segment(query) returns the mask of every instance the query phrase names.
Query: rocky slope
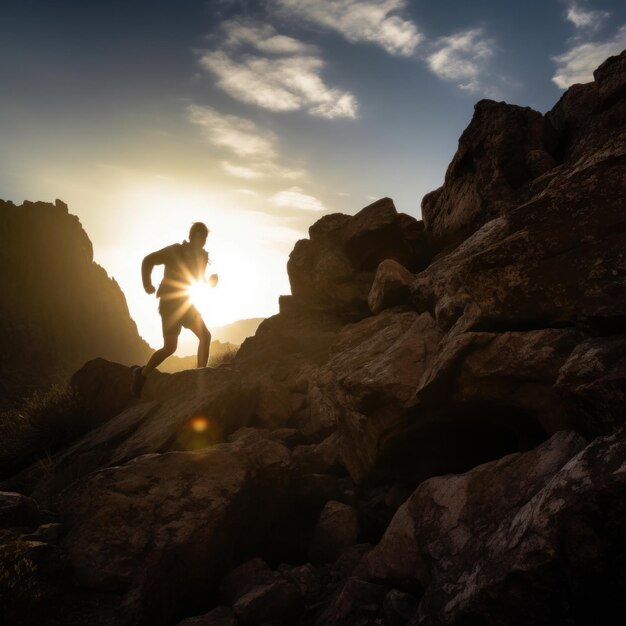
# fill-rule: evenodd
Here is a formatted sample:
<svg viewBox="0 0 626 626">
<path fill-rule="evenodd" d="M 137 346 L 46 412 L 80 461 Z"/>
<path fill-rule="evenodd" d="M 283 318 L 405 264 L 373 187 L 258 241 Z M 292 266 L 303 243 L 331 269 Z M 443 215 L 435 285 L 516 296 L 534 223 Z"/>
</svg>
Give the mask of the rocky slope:
<svg viewBox="0 0 626 626">
<path fill-rule="evenodd" d="M 595 72 L 593 83 L 572 86 L 546 115 L 503 102 L 480 100 L 441 187 L 423 198 L 423 222 L 398 213 L 386 197 L 352 215 L 329 215 L 316 222 L 287 262 L 293 295 L 281 297 L 279 314 L 262 322 L 255 336 L 244 342 L 232 365 L 150 377 L 141 402 L 128 397 L 129 368 L 101 358 L 88 362 L 71 377 L 84 409 L 104 423 L 45 464 L 35 464 L 4 482 L 0 511 L 5 545 L 22 536 L 22 551 L 36 566 L 45 623 L 136 624 L 496 625 L 609 623 L 626 608 L 626 343 L 626 52 L 606 60 Z"/>
</svg>

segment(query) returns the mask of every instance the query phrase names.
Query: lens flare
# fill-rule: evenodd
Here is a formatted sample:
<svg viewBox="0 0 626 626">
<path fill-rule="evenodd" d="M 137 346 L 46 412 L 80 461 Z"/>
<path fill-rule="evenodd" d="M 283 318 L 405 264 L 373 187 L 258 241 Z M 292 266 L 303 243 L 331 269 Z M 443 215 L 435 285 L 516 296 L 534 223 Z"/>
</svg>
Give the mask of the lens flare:
<svg viewBox="0 0 626 626">
<path fill-rule="evenodd" d="M 192 418 L 189 423 L 192 430 L 199 433 L 207 430 L 209 426 L 209 422 L 207 418 L 201 416 L 197 416 Z"/>
</svg>

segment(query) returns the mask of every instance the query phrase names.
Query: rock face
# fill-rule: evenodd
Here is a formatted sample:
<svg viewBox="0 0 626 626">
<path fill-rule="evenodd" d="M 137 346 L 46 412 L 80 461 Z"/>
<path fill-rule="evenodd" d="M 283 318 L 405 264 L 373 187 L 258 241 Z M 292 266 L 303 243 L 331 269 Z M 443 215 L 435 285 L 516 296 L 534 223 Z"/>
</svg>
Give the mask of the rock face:
<svg viewBox="0 0 626 626">
<path fill-rule="evenodd" d="M 441 246 L 458 244 L 488 221 L 521 204 L 527 198 L 529 183 L 556 165 L 559 151 L 559 136 L 550 121 L 533 109 L 485 99 L 476 103 L 472 120 L 461 136 L 458 149 L 446 172 L 443 186 L 425 195 L 422 201 L 422 212 L 425 226 Z"/>
<path fill-rule="evenodd" d="M 103 268 L 94 262 L 92 245 L 77 217 L 68 213 L 67 205 L 58 200 L 54 203 L 26 202 L 19 206 L 0 200 L 0 287 L 3 295 L 0 301 L 0 342 L 3 347 L 0 358 L 0 377 L 6 382 L 0 390 L 0 407 L 9 405 L 16 399 L 34 390 L 28 386 L 36 379 L 43 389 L 53 382 L 61 382 L 87 360 L 100 357 L 128 364 L 144 361 L 150 352 L 148 344 L 139 336 L 136 325 L 130 316 L 124 295 L 115 280 L 109 277 Z"/>
<path fill-rule="evenodd" d="M 416 625 L 431 626 L 607 623 L 626 609 L 625 407 L 626 399 L 626 233 L 623 211 L 626 187 L 626 52 L 603 62 L 591 83 L 571 87 L 548 114 L 487 99 L 478 102 L 441 188 L 423 198 L 424 221 L 400 214 L 386 197 L 351 216 L 329 215 L 318 221 L 291 254 L 288 266 L 293 295 L 280 297 L 280 313 L 263 321 L 229 365 L 150 377 L 140 402 L 128 396 L 129 368 L 102 358 L 85 363 L 71 378 L 82 408 L 97 426 L 73 444 L 2 482 L 9 528 L 1 536 L 13 552 L 15 540 L 54 545 L 72 576 L 55 611 L 90 600 L 90 610 L 74 623 L 163 624 Z M 35 516 L 27 528 L 17 528 L 11 510 L 30 512 Z"/>
<path fill-rule="evenodd" d="M 428 251 L 422 223 L 407 215 L 398 214 L 391 199 L 383 198 L 366 207 L 354 216 L 334 214 L 323 217 L 309 229 L 310 240 L 299 240 L 290 256 L 287 267 L 294 300 L 309 308 L 330 311 L 344 318 L 359 318 L 368 314 L 367 300 L 374 274 L 380 262 L 386 259 L 393 259 L 413 270 L 421 269 L 428 261 Z"/>
<path fill-rule="evenodd" d="M 422 483 L 397 512 L 380 544 L 363 559 L 355 575 L 390 586 L 425 590 L 412 624 L 505 623 L 581 623 L 610 621 L 610 613 L 597 599 L 609 595 L 614 603 L 626 589 L 623 562 L 625 543 L 621 535 L 625 522 L 623 500 L 626 490 L 626 431 L 623 427 L 617 434 L 598 438 L 586 447 L 582 437 L 564 430 L 530 452 L 506 456 L 461 475 L 432 478 Z"/>
</svg>

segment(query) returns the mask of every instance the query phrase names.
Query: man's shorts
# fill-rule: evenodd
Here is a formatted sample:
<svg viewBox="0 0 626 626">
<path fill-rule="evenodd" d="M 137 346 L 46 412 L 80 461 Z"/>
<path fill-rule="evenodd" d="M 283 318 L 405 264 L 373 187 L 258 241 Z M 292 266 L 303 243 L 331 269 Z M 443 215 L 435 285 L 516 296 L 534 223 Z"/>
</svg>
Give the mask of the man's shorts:
<svg viewBox="0 0 626 626">
<path fill-rule="evenodd" d="M 194 324 L 200 315 L 195 306 L 191 304 L 188 298 L 183 298 L 167 299 L 161 298 L 159 302 L 159 311 L 162 321 L 163 336 L 174 335 L 178 336 L 180 334 L 182 327 L 191 329 Z"/>
</svg>

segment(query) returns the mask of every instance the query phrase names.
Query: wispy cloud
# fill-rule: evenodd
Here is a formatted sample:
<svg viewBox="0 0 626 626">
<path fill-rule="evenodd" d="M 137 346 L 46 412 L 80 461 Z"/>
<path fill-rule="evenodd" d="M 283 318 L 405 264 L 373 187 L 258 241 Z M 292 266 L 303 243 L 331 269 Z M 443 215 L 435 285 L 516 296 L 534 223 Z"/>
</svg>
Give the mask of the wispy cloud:
<svg viewBox="0 0 626 626">
<path fill-rule="evenodd" d="M 376 44 L 392 55 L 411 56 L 423 38 L 413 21 L 402 15 L 408 4 L 405 0 L 274 0 L 273 4 L 285 15 L 307 20 L 326 28 L 339 32 L 350 42 L 367 42 Z"/>
<path fill-rule="evenodd" d="M 304 54 L 316 52 L 316 46 L 305 43 L 289 36 L 281 35 L 269 24 L 249 19 L 232 19 L 222 23 L 221 28 L 223 32 L 223 45 L 230 48 L 236 48 L 244 44 L 248 44 L 259 51 L 274 54 Z"/>
<path fill-rule="evenodd" d="M 576 2 L 569 2 L 566 12 L 566 19 L 572 23 L 578 29 L 596 31 L 611 14 L 602 10 L 587 10 L 583 8 Z"/>
<path fill-rule="evenodd" d="M 306 178 L 306 171 L 302 168 L 286 166 L 280 163 L 277 154 L 277 137 L 271 132 L 262 129 L 251 120 L 233 115 L 221 113 L 209 106 L 189 105 L 187 109 L 188 119 L 200 128 L 205 141 L 209 144 L 223 148 L 241 158 L 242 163 L 234 163 L 226 159 L 222 160 L 220 164 L 223 170 L 234 177 L 250 180 L 256 180 L 264 178 L 274 178 L 286 180 L 301 180 Z"/>
<path fill-rule="evenodd" d="M 263 177 L 263 173 L 258 170 L 248 166 L 240 165 L 233 164 L 228 161 L 222 161 L 221 164 L 223 169 L 228 173 L 233 176 L 237 177 L 251 180 L 256 179 Z"/>
<path fill-rule="evenodd" d="M 236 189 L 236 191 L 244 195 L 246 195 L 252 197 L 257 197 L 260 195 L 257 191 L 247 188 L 240 188 Z"/>
<path fill-rule="evenodd" d="M 270 58 L 247 54 L 235 59 L 223 51 L 210 51 L 202 55 L 201 65 L 215 74 L 218 78 L 217 85 L 237 100 L 262 107 L 274 111 L 290 111 L 305 109 L 312 115 L 328 118 L 345 117 L 356 118 L 358 107 L 356 98 L 349 92 L 327 86 L 319 75 L 324 65 L 322 58 L 301 55 L 276 58 Z"/>
<path fill-rule="evenodd" d="M 230 20 L 224 23 L 219 32 L 217 49 L 202 50 L 199 62 L 202 67 L 216 76 L 218 86 L 237 100 L 277 112 L 305 110 L 311 115 L 324 118 L 356 118 L 358 114 L 358 103 L 356 97 L 349 91 L 327 85 L 321 76 L 326 63 L 318 53 L 316 47 L 277 33 L 272 25 L 248 19 L 244 21 Z M 219 42 L 220 35 L 224 40 Z"/>
<path fill-rule="evenodd" d="M 295 186 L 286 190 L 280 191 L 269 198 L 269 201 L 277 207 L 285 207 L 317 212 L 326 210 L 322 202 L 317 198 L 305 193 L 302 188 Z"/>
<path fill-rule="evenodd" d="M 252 157 L 262 159 L 272 159 L 276 156 L 275 149 L 275 136 L 270 132 L 261 130 L 251 120 L 233 115 L 221 113 L 209 106 L 189 105 L 187 111 L 190 121 L 199 126 L 205 139 L 211 144 L 229 149 L 240 157 Z"/>
<path fill-rule="evenodd" d="M 444 80 L 455 82 L 460 89 L 472 92 L 480 91 L 482 87 L 481 76 L 484 72 L 485 64 L 493 54 L 493 41 L 485 36 L 482 28 L 474 28 L 439 38 L 432 45 L 434 51 L 427 56 L 426 61 L 431 71 Z"/>
<path fill-rule="evenodd" d="M 265 161 L 253 161 L 248 165 L 234 164 L 228 161 L 222 161 L 221 166 L 227 173 L 235 177 L 251 180 L 256 180 L 269 177 L 290 180 L 302 179 L 306 177 L 306 171 L 302 169 L 285 167 L 276 162 L 264 160 Z"/>
<path fill-rule="evenodd" d="M 562 54 L 551 58 L 556 62 L 557 68 L 552 80 L 560 89 L 565 89 L 574 84 L 593 81 L 593 71 L 605 60 L 610 56 L 618 54 L 626 47 L 626 25 L 622 25 L 612 37 L 603 41 L 593 41 L 577 44 Z"/>
</svg>

